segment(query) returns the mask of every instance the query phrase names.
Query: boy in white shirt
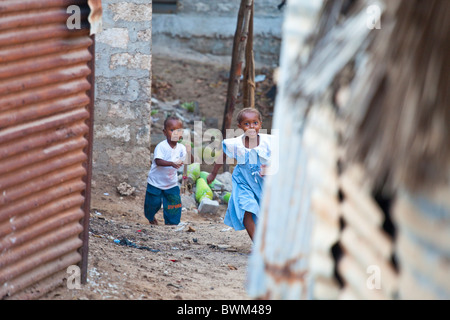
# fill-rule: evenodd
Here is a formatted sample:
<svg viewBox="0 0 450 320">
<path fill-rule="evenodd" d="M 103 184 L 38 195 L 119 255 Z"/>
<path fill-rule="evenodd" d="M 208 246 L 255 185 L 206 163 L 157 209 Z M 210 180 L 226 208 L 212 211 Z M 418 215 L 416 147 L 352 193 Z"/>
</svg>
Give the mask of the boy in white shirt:
<svg viewBox="0 0 450 320">
<path fill-rule="evenodd" d="M 154 151 L 154 159 L 149 172 L 147 182 L 148 181 L 144 206 L 145 217 L 148 219 L 150 224 L 158 224 L 155 215 L 161 207 L 161 202 L 163 205 L 163 214 L 166 225 L 176 225 L 180 222 L 182 206 L 177 171 L 183 164 L 186 158 L 187 152 L 186 147 L 182 144 L 178 142 L 183 133 L 183 123 L 178 117 L 170 116 L 164 121 L 164 132 L 166 139 L 158 144 Z"/>
</svg>

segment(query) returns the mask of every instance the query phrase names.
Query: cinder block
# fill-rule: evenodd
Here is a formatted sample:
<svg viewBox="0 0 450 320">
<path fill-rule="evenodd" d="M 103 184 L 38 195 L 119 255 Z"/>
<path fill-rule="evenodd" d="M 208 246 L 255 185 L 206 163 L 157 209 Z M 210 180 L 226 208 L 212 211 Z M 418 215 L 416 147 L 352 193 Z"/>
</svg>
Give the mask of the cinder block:
<svg viewBox="0 0 450 320">
<path fill-rule="evenodd" d="M 198 209 L 199 213 L 207 213 L 214 214 L 218 211 L 219 207 L 220 206 L 218 201 L 205 198 L 201 201 L 199 206 Z"/>
</svg>

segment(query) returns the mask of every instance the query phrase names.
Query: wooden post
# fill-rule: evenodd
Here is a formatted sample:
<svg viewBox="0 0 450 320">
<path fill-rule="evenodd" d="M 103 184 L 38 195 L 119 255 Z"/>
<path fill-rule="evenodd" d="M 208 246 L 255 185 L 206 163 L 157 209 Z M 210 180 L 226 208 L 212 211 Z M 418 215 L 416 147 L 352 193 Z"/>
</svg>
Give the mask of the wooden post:
<svg viewBox="0 0 450 320">
<path fill-rule="evenodd" d="M 229 80 L 228 83 L 227 97 L 222 126 L 222 133 L 224 138 L 226 138 L 226 130 L 230 128 L 232 123 L 233 114 L 237 100 L 239 89 L 240 79 L 242 75 L 242 68 L 245 56 L 245 49 L 247 45 L 248 33 L 253 6 L 253 0 L 241 0 L 241 3 L 238 15 L 237 26 L 234 38 L 232 57 Z M 229 171 L 228 165 L 224 162 L 224 171 Z"/>
<path fill-rule="evenodd" d="M 248 36 L 245 55 L 245 67 L 244 71 L 243 94 L 243 107 L 246 108 L 250 107 L 251 108 L 255 108 L 255 74 L 253 44 L 253 27 L 254 7 L 254 3 L 252 3 L 252 8 L 250 18 Z"/>
<path fill-rule="evenodd" d="M 187 166 L 189 165 L 185 164 L 184 164 L 182 180 L 182 194 L 186 194 L 187 184 Z"/>
</svg>

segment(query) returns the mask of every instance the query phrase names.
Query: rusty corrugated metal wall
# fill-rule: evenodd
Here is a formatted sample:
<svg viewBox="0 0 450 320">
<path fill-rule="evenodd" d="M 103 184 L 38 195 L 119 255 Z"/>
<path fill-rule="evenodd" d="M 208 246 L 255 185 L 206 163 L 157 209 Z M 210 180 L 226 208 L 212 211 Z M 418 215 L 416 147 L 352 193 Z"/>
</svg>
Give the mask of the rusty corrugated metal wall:
<svg viewBox="0 0 450 320">
<path fill-rule="evenodd" d="M 11 1 L 0 1 L 0 298 L 30 299 L 38 297 L 63 281 L 68 265 L 79 265 L 85 279 L 87 266 L 87 250 L 92 139 L 93 91 L 94 75 L 93 38 L 90 34 L 88 19 L 90 11 L 87 0 L 15 0 Z M 76 4 L 81 10 L 81 28 L 69 29 L 66 23 L 71 14 L 67 8 Z"/>
</svg>

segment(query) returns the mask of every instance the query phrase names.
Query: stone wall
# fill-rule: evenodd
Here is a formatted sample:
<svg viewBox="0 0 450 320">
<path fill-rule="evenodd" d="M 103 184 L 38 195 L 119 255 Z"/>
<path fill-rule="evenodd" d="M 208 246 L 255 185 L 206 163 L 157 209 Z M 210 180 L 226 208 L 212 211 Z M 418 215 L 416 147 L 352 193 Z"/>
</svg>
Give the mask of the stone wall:
<svg viewBox="0 0 450 320">
<path fill-rule="evenodd" d="M 116 186 L 121 182 L 125 182 L 141 190 L 145 188 L 146 178 L 150 164 L 150 138 L 151 68 L 151 32 L 152 4 L 150 0 L 102 0 L 103 12 L 103 31 L 96 35 L 96 89 L 94 129 L 93 174 L 94 186 L 101 181 Z"/>
<path fill-rule="evenodd" d="M 206 57 L 231 57 L 232 48 L 240 2 L 240 0 L 217 1 L 203 0 L 179 0 L 176 14 L 153 14 L 153 38 L 152 36 L 154 54 L 177 54 L 184 57 L 196 55 L 202 55 Z M 254 53 L 256 63 L 268 66 L 278 66 L 281 38 L 281 32 L 284 9 L 279 10 L 277 6 L 282 1 L 274 0 L 259 0 L 255 2 L 254 25 Z"/>
<path fill-rule="evenodd" d="M 96 35 L 96 88 L 94 130 L 93 173 L 93 186 L 100 182 L 105 182 L 114 187 L 124 181 L 140 190 L 144 190 L 146 178 L 150 164 L 150 144 L 151 76 L 152 54 L 166 50 L 180 54 L 180 58 L 186 58 L 186 52 L 230 58 L 240 0 L 220 1 L 179 0 L 177 14 L 152 14 L 152 0 L 102 0 L 103 14 L 103 31 Z M 278 1 L 268 0 L 260 0 L 255 3 L 254 37 L 255 59 L 257 63 L 275 66 L 278 62 L 283 12 L 277 9 Z"/>
</svg>

